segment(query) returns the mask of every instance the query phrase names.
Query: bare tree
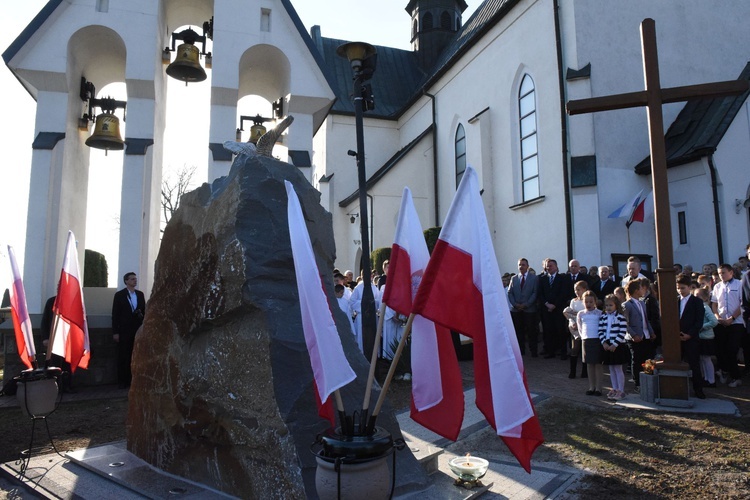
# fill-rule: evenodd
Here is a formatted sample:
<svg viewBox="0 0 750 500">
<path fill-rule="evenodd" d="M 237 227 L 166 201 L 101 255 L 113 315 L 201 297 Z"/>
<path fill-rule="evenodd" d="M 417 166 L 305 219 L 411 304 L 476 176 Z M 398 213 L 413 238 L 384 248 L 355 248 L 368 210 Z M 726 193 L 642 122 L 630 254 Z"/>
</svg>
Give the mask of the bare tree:
<svg viewBox="0 0 750 500">
<path fill-rule="evenodd" d="M 191 187 L 191 183 L 197 167 L 184 165 L 178 170 L 171 175 L 166 176 L 163 180 L 161 186 L 161 196 L 162 218 L 165 227 L 179 206 L 182 195 L 186 193 Z"/>
</svg>

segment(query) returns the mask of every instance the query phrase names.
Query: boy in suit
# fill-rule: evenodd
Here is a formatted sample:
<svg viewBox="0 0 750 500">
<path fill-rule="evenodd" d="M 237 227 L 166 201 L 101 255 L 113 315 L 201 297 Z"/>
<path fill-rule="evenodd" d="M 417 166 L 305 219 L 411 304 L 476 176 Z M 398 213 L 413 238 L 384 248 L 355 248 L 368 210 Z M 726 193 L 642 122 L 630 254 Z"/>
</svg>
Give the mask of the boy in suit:
<svg viewBox="0 0 750 500">
<path fill-rule="evenodd" d="M 692 280 L 689 276 L 681 274 L 677 277 L 676 286 L 679 295 L 678 304 L 680 316 L 679 324 L 680 328 L 680 337 L 683 357 L 687 362 L 692 372 L 693 385 L 695 396 L 700 399 L 706 399 L 702 387 L 702 378 L 700 366 L 699 334 L 703 325 L 704 313 L 702 301 L 691 294 L 690 284 Z"/>
<path fill-rule="evenodd" d="M 140 291 L 135 289 L 137 285 L 137 275 L 133 272 L 128 272 L 123 277 L 126 287 L 115 293 L 112 308 L 112 321 L 113 339 L 118 345 L 118 359 L 117 364 L 118 382 L 119 388 L 127 388 L 131 382 L 131 362 L 135 336 L 143 321 L 146 306 L 144 294 Z"/>
</svg>

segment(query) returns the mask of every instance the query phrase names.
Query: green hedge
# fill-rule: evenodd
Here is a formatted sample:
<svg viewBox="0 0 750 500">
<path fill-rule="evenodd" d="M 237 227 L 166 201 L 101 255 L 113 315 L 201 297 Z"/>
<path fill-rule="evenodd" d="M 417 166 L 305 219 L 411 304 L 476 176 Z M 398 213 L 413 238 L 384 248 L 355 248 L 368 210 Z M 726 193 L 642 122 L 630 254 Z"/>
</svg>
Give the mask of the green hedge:
<svg viewBox="0 0 750 500">
<path fill-rule="evenodd" d="M 102 253 L 87 249 L 85 250 L 84 273 L 84 287 L 108 287 L 108 268 L 106 258 Z"/>
<path fill-rule="evenodd" d="M 384 261 L 390 259 L 391 247 L 381 247 L 373 250 L 371 254 L 371 261 L 372 269 L 375 270 L 378 275 L 382 274 L 382 266 Z"/>
<path fill-rule="evenodd" d="M 424 230 L 424 235 L 428 248 L 429 253 L 431 254 L 438 239 L 441 227 L 432 227 Z"/>
</svg>

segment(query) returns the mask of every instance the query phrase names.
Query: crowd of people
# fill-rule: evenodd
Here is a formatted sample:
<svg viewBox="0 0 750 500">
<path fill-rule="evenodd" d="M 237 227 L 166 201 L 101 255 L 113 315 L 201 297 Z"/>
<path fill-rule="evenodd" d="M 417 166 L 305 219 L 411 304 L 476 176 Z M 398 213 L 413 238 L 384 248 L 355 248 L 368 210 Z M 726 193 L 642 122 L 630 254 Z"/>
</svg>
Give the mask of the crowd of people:
<svg viewBox="0 0 750 500">
<path fill-rule="evenodd" d="M 334 269 L 334 288 L 339 307 L 347 316 L 358 346 L 364 353 L 362 330 L 362 301 L 364 286 L 361 274 L 356 281 L 352 270 L 346 270 L 343 274 L 339 269 Z M 402 335 L 408 318 L 388 307 L 384 307 L 382 339 L 378 348 L 378 358 L 387 363 L 393 360 L 394 354 Z M 376 309 L 380 311 L 381 301 L 386 286 L 389 261 L 385 260 L 382 265 L 382 275 L 373 270 L 371 276 L 371 283 Z M 404 368 L 396 371 L 396 379 L 412 380 L 408 365 L 408 359 L 404 359 Z"/>
<path fill-rule="evenodd" d="M 612 401 L 626 398 L 626 375 L 631 376 L 632 392 L 640 392 L 640 374 L 646 361 L 662 359 L 661 325 L 658 284 L 653 274 L 643 268 L 639 259 L 635 256 L 628 258 L 625 277 L 618 276 L 611 265 L 584 267 L 575 259 L 569 260 L 567 272 L 561 272 L 555 259 L 543 259 L 541 273 L 537 274 L 525 258 L 519 259 L 517 273 L 506 273 L 502 277 L 521 354 L 548 359 L 558 358 L 569 362 L 569 378 L 579 377 L 588 379 L 587 395 L 603 396 L 604 366 L 609 373 L 611 389 L 605 396 Z M 750 370 L 746 360 L 750 353 L 750 244 L 745 254 L 734 264 L 704 264 L 698 274 L 691 266 L 675 264 L 676 281 L 675 300 L 679 306 L 679 333 L 683 360 L 690 366 L 694 396 L 705 399 L 704 388 L 715 388 L 718 383 L 734 388 L 742 384 L 742 376 Z M 334 269 L 334 280 L 339 306 L 348 318 L 358 346 L 363 350 L 361 321 L 363 284 L 360 276 L 356 281 L 352 272 Z M 384 315 L 383 340 L 379 347 L 378 357 L 389 362 L 401 337 L 407 319 L 386 306 Z M 377 310 L 387 281 L 388 261 L 385 260 L 381 274 L 372 271 L 371 284 Z M 411 376 L 404 372 L 403 379 Z"/>
<path fill-rule="evenodd" d="M 620 279 L 611 266 L 583 267 L 577 259 L 569 261 L 567 273 L 560 272 L 556 259 L 545 259 L 542 264 L 543 272 L 537 275 L 524 257 L 518 261 L 518 272 L 502 275 L 521 354 L 569 361 L 569 378 L 576 378 L 579 359 L 581 364 L 580 377 L 589 379 L 587 395 L 602 396 L 603 368 L 608 367 L 612 389 L 607 394 L 607 399 L 620 400 L 626 396 L 625 371 L 631 373 L 634 392 L 640 392 L 640 374 L 645 361 L 661 359 L 661 323 L 658 286 L 653 275 L 643 268 L 638 257 L 629 257 L 627 264 L 627 274 Z M 705 398 L 704 388 L 716 387 L 717 382 L 735 388 L 742 384 L 742 376 L 749 371 L 747 360 L 750 355 L 750 277 L 748 263 L 750 248 L 749 244 L 736 264 L 704 264 L 701 273 L 693 272 L 692 267 L 675 264 L 676 280 L 675 300 L 679 306 L 679 332 L 682 356 L 692 372 L 693 393 L 698 398 Z M 740 355 L 744 371 L 740 369 Z"/>
</svg>

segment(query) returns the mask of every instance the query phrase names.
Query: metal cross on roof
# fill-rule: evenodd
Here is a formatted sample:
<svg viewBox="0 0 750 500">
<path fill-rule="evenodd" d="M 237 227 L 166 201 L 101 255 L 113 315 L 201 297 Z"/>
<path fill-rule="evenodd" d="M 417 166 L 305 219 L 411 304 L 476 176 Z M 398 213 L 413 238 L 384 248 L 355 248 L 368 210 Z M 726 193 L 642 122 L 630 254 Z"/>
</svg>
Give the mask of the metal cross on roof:
<svg viewBox="0 0 750 500">
<path fill-rule="evenodd" d="M 641 22 L 641 36 L 645 83 L 645 90 L 636 92 L 569 101 L 567 105 L 567 112 L 572 115 L 644 106 L 647 108 L 655 215 L 659 289 L 659 301 L 662 324 L 662 343 L 665 359 L 660 369 L 686 371 L 687 365 L 681 362 L 681 349 L 679 333 L 679 313 L 675 292 L 676 288 L 675 271 L 673 267 L 673 249 L 671 225 L 662 105 L 697 98 L 712 98 L 740 94 L 748 89 L 748 80 L 736 80 L 661 89 L 654 19 L 647 18 Z M 676 379 L 663 381 L 660 376 L 660 390 L 662 398 L 677 399 L 688 399 L 687 384 Z"/>
</svg>

